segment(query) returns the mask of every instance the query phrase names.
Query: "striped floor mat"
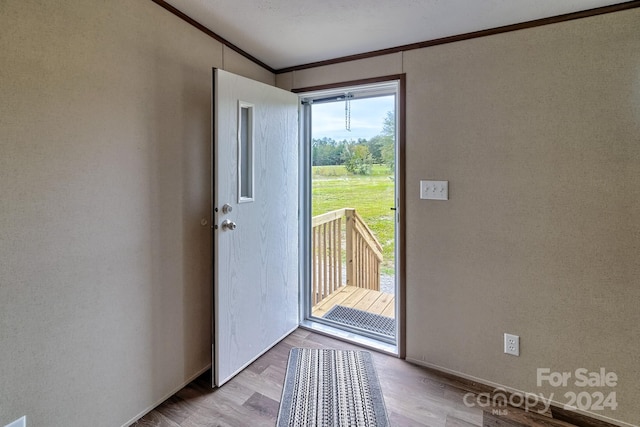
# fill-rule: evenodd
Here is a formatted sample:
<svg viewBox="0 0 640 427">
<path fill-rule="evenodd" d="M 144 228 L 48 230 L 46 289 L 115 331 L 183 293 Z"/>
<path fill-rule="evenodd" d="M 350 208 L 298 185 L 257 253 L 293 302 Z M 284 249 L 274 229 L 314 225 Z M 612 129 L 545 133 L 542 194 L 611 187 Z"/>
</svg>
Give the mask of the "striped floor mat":
<svg viewBox="0 0 640 427">
<path fill-rule="evenodd" d="M 309 426 L 328 427 L 388 427 L 389 423 L 383 398 L 371 354 L 365 351 L 294 348 L 290 352 L 277 423 L 277 427 L 305 427 Z"/>
</svg>

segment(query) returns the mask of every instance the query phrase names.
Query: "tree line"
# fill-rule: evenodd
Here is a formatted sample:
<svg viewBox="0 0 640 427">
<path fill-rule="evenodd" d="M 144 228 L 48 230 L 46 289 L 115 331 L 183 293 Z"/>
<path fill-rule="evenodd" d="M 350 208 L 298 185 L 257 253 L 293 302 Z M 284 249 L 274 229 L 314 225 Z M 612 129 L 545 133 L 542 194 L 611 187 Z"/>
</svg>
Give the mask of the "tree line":
<svg viewBox="0 0 640 427">
<path fill-rule="evenodd" d="M 384 120 L 381 133 L 369 139 L 360 138 L 356 140 L 345 140 L 339 141 L 326 137 L 312 140 L 312 166 L 337 165 L 344 165 L 348 171 L 354 174 L 366 175 L 371 173 L 372 164 L 386 164 L 392 172 L 395 166 L 395 119 L 393 111 L 388 111 Z"/>
</svg>

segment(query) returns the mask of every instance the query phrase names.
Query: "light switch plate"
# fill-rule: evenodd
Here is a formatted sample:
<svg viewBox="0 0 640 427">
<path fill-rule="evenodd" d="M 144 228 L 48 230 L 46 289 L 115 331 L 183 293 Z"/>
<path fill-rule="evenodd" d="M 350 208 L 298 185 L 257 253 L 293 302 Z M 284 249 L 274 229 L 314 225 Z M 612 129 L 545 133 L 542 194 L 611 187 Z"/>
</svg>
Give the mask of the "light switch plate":
<svg viewBox="0 0 640 427">
<path fill-rule="evenodd" d="M 7 425 L 4 427 L 26 427 L 26 416 L 24 416 L 19 419 L 18 419 Z"/>
<path fill-rule="evenodd" d="M 420 183 L 420 199 L 437 200 L 448 200 L 448 181 L 443 181 L 421 180 Z"/>
</svg>

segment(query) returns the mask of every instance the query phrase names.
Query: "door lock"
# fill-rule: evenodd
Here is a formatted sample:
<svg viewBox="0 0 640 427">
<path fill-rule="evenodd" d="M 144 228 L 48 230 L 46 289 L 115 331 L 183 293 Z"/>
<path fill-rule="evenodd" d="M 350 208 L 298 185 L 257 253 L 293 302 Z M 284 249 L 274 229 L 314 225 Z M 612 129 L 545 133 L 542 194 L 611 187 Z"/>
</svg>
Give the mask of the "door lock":
<svg viewBox="0 0 640 427">
<path fill-rule="evenodd" d="M 236 223 L 227 219 L 222 222 L 221 226 L 223 230 L 231 230 L 229 231 L 235 230 L 237 226 Z"/>
<path fill-rule="evenodd" d="M 222 208 L 222 212 L 223 214 L 227 214 L 233 211 L 232 206 L 231 206 L 228 204 L 224 204 Z"/>
</svg>

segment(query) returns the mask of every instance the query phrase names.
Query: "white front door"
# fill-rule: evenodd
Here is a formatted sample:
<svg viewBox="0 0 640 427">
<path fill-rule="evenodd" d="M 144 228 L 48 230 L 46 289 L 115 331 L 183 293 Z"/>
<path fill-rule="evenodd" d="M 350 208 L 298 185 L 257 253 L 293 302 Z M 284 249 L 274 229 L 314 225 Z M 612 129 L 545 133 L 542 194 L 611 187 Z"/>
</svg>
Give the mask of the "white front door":
<svg viewBox="0 0 640 427">
<path fill-rule="evenodd" d="M 214 202 L 214 291 L 213 324 L 214 335 L 212 357 L 214 385 L 221 386 L 298 326 L 298 96 L 289 92 L 220 70 L 215 69 L 213 81 L 214 118 L 213 132 L 214 146 L 213 176 Z"/>
</svg>

